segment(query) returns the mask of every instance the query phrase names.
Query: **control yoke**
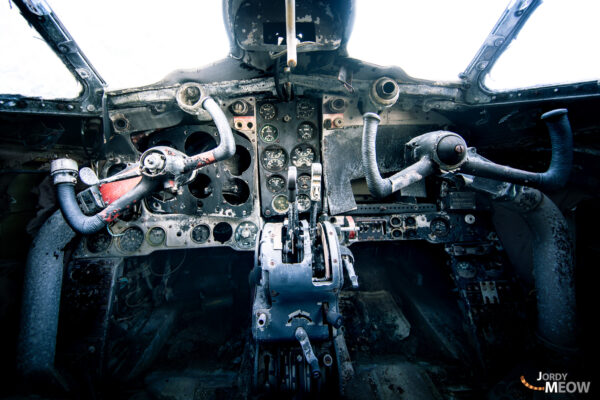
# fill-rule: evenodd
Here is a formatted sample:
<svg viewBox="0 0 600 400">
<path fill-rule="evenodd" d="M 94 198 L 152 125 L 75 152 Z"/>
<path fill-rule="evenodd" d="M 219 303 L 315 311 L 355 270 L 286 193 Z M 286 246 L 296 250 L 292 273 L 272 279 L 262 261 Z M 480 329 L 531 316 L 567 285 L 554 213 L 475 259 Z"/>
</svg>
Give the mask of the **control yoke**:
<svg viewBox="0 0 600 400">
<path fill-rule="evenodd" d="M 84 234 L 91 234 L 97 232 L 128 209 L 158 188 L 177 193 L 182 186 L 193 180 L 198 169 L 216 162 L 228 159 L 234 155 L 236 150 L 235 141 L 227 118 L 217 103 L 210 97 L 204 95 L 201 87 L 194 83 L 186 83 L 178 90 L 177 100 L 183 110 L 193 114 L 208 112 L 216 126 L 220 137 L 219 145 L 213 149 L 190 157 L 180 151 L 164 146 L 156 146 L 145 151 L 133 166 L 113 176 L 100 180 L 90 168 L 83 168 L 80 172 L 80 179 L 95 190 L 95 197 L 98 201 L 100 210 L 95 215 L 87 216 L 80 210 L 75 194 L 74 187 L 77 181 L 77 163 L 70 159 L 57 159 L 51 163 L 51 174 L 57 187 L 59 203 L 65 218 L 74 231 Z"/>
<path fill-rule="evenodd" d="M 544 190 L 554 190 L 566 185 L 572 165 L 573 139 L 566 109 L 557 109 L 543 114 L 541 118 L 545 122 L 551 138 L 552 152 L 550 166 L 546 172 L 540 173 L 526 171 L 494 163 L 477 154 L 474 148 L 468 148 L 464 139 L 458 134 L 447 131 L 436 131 L 423 134 L 409 141 L 405 148 L 407 162 L 413 162 L 408 167 L 388 178 L 382 178 L 377 164 L 376 151 L 376 142 L 377 130 L 380 120 L 376 113 L 364 113 L 363 118 L 364 122 L 362 142 L 362 159 L 364 172 L 370 192 L 377 197 L 385 197 L 423 179 L 428 176 L 440 171 L 449 171 L 462 172 L 476 176 L 538 188 Z"/>
</svg>

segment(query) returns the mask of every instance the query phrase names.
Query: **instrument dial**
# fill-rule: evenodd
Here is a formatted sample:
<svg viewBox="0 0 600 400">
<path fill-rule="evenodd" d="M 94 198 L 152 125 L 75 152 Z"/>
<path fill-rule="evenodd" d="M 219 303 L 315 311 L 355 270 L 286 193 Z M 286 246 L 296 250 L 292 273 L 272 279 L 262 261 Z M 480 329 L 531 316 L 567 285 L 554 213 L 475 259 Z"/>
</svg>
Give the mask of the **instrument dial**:
<svg viewBox="0 0 600 400">
<path fill-rule="evenodd" d="M 277 111 L 275 105 L 274 105 L 270 103 L 265 103 L 261 105 L 259 109 L 259 113 L 262 118 L 266 120 L 271 120 L 275 118 Z"/>
<path fill-rule="evenodd" d="M 151 229 L 150 229 L 147 234 L 147 240 L 150 245 L 154 246 L 158 246 L 162 244 L 165 240 L 166 236 L 166 232 L 161 228 L 159 227 L 155 227 Z"/>
<path fill-rule="evenodd" d="M 300 100 L 297 104 L 297 115 L 298 119 L 311 119 L 313 116 L 315 112 L 315 105 L 309 101 L 307 100 Z"/>
<path fill-rule="evenodd" d="M 263 141 L 267 143 L 271 143 L 278 139 L 279 135 L 277 128 L 271 125 L 266 124 L 262 127 L 260 131 L 260 137 Z"/>
<path fill-rule="evenodd" d="M 446 236 L 449 232 L 450 228 L 448 223 L 446 219 L 441 218 L 437 218 L 433 220 L 432 220 L 430 224 L 430 229 L 433 234 L 439 237 L 441 237 Z"/>
<path fill-rule="evenodd" d="M 466 261 L 461 261 L 456 264 L 456 269 L 458 274 L 461 278 L 470 279 L 474 278 L 476 276 L 477 272 L 475 266 L 470 263 Z"/>
<path fill-rule="evenodd" d="M 283 148 L 275 146 L 272 146 L 265 149 L 262 154 L 261 159 L 262 164 L 266 169 L 270 171 L 275 172 L 282 170 L 287 164 L 287 154 Z"/>
<path fill-rule="evenodd" d="M 144 234 L 140 228 L 136 227 L 131 227 L 126 230 L 119 238 L 119 246 L 122 251 L 127 252 L 134 252 L 140 248 L 144 240 Z"/>
<path fill-rule="evenodd" d="M 99 253 L 104 251 L 108 249 L 111 244 L 112 239 L 107 230 L 101 230 L 98 232 L 93 234 L 86 237 L 86 246 L 89 251 L 93 253 Z"/>
<path fill-rule="evenodd" d="M 247 221 L 242 223 L 236 228 L 235 235 L 235 239 L 239 247 L 246 249 L 252 249 L 255 245 L 256 239 L 258 231 L 258 227 L 252 222 Z"/>
<path fill-rule="evenodd" d="M 272 207 L 277 213 L 282 214 L 287 212 L 289 207 L 288 198 L 284 195 L 281 194 L 274 197 L 272 203 Z"/>
<path fill-rule="evenodd" d="M 301 194 L 297 196 L 298 210 L 300 212 L 305 212 L 309 210 L 311 205 L 311 203 L 310 199 L 307 195 Z"/>
<path fill-rule="evenodd" d="M 297 179 L 298 186 L 299 190 L 306 191 L 310 189 L 311 180 L 311 176 L 307 174 L 301 174 Z"/>
<path fill-rule="evenodd" d="M 311 146 L 304 144 L 297 146 L 293 149 L 291 154 L 291 158 L 293 165 L 299 168 L 304 167 L 310 167 L 317 157 L 314 150 Z"/>
<path fill-rule="evenodd" d="M 308 122 L 303 122 L 303 123 L 299 125 L 297 132 L 300 139 L 307 141 L 312 140 L 315 136 L 316 130 L 313 124 Z"/>
<path fill-rule="evenodd" d="M 241 100 L 237 100 L 231 105 L 231 109 L 234 114 L 239 115 L 243 115 L 247 113 L 249 109 L 248 105 L 245 101 Z"/>
<path fill-rule="evenodd" d="M 276 193 L 282 191 L 285 187 L 285 180 L 282 176 L 276 175 L 272 175 L 274 176 L 270 176 L 267 180 L 267 187 L 272 193 Z"/>
<path fill-rule="evenodd" d="M 197 243 L 201 244 L 207 242 L 210 236 L 210 228 L 206 225 L 199 225 L 195 227 L 194 227 L 191 233 L 192 240 Z"/>
</svg>

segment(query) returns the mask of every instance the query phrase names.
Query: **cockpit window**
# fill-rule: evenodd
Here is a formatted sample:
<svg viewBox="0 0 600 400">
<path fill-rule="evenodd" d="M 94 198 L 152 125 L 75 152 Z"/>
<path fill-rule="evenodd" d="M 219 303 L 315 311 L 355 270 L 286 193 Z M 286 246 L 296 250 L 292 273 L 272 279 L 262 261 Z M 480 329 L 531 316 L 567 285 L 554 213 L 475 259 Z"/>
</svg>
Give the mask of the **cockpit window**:
<svg viewBox="0 0 600 400">
<path fill-rule="evenodd" d="M 587 0 L 564 1 L 550 0 L 542 3 L 534 12 L 510 46 L 500 57 L 483 82 L 487 88 L 498 91 L 520 88 L 594 80 L 600 78 L 600 53 L 595 49 L 600 35 L 600 26 L 597 20 L 600 13 L 600 2 Z"/>
<path fill-rule="evenodd" d="M 74 98 L 78 96 L 82 89 L 81 85 L 47 44 L 40 36 L 36 30 L 29 26 L 16 7 L 11 8 L 5 1 L 0 7 L 0 94 L 15 94 L 32 97 L 55 98 Z"/>
<path fill-rule="evenodd" d="M 440 0 L 423 0 L 419 1 L 399 0 L 357 0 L 357 9 L 353 32 L 348 45 L 349 56 L 383 66 L 399 66 L 412 77 L 433 80 L 458 80 L 458 74 L 464 70 L 496 23 L 508 4 L 508 0 L 458 0 L 454 1 Z"/>
<path fill-rule="evenodd" d="M 229 50 L 229 44 L 223 21 L 221 1 L 212 1 L 184 0 L 160 4 L 143 0 L 109 0 L 97 1 L 47 0 L 51 7 L 64 24 L 92 64 L 105 80 L 111 90 L 147 85 L 158 81 L 174 70 L 201 67 L 226 57 Z"/>
</svg>

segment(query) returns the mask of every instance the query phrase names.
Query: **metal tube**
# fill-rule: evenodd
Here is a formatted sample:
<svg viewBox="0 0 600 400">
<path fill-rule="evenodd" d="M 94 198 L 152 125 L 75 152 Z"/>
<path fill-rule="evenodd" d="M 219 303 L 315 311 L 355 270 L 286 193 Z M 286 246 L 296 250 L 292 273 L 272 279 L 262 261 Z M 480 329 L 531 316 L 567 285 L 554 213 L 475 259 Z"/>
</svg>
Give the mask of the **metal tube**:
<svg viewBox="0 0 600 400">
<path fill-rule="evenodd" d="M 546 123 L 551 139 L 552 154 L 550 166 L 546 172 L 538 173 L 521 170 L 491 162 L 475 153 L 470 153 L 466 161 L 461 167 L 461 172 L 465 172 L 476 176 L 539 188 L 543 190 L 555 190 L 565 185 L 569 177 L 572 165 L 573 137 L 566 109 L 558 109 L 543 114 L 542 119 Z"/>
<path fill-rule="evenodd" d="M 576 310 L 573 256 L 573 251 L 566 220 L 556 205 L 546 196 L 538 190 L 529 188 L 522 188 L 512 200 L 511 208 L 517 211 L 523 217 L 531 232 L 533 241 L 533 272 L 537 296 L 538 326 L 538 333 L 542 340 L 557 350 L 573 350 L 576 346 Z"/>
<path fill-rule="evenodd" d="M 422 157 L 419 161 L 386 179 L 391 183 L 393 193 L 417 182 L 434 173 L 434 164 L 429 157 Z"/>
<path fill-rule="evenodd" d="M 527 187 L 512 185 L 480 178 L 465 181 L 466 186 L 473 190 L 489 195 L 497 205 L 506 207 L 518 213 L 525 221 L 532 237 L 533 261 L 533 273 L 537 299 L 537 318 L 538 334 L 544 343 L 552 349 L 562 352 L 570 352 L 576 348 L 576 306 L 573 249 L 566 220 L 556 205 L 539 190 Z"/>
<path fill-rule="evenodd" d="M 375 113 L 365 113 L 363 116 L 362 153 L 363 168 L 367 184 L 370 192 L 377 197 L 386 197 L 392 193 L 392 185 L 390 181 L 382 178 L 379 172 L 376 155 L 376 141 L 378 126 L 381 118 Z"/>
<path fill-rule="evenodd" d="M 385 179 L 381 177 L 377 162 L 376 149 L 376 139 L 380 117 L 374 113 L 364 113 L 363 118 L 362 155 L 363 169 L 369 191 L 375 196 L 382 198 L 387 196 L 425 178 L 434 172 L 434 163 L 429 157 L 425 156 L 421 158 L 414 164 Z"/>
<path fill-rule="evenodd" d="M 208 97 L 203 101 L 202 106 L 211 116 L 215 124 L 219 134 L 220 142 L 216 148 L 190 157 L 185 160 L 184 172 L 189 172 L 213 163 L 231 158 L 235 153 L 236 149 L 235 140 L 230 126 L 226 116 L 217 103 L 212 98 Z"/>
<path fill-rule="evenodd" d="M 109 204 L 106 208 L 94 215 L 90 216 L 85 215 L 80 208 L 76 198 L 74 186 L 77 180 L 77 164 L 74 160 L 68 159 L 58 159 L 51 162 L 51 174 L 57 187 L 57 196 L 61 210 L 65 219 L 71 228 L 75 231 L 82 234 L 92 234 L 102 229 L 105 225 L 121 215 L 126 210 L 141 200 L 151 192 L 157 186 L 158 182 L 145 177 L 143 178 L 130 178 L 138 182 L 133 188 Z"/>
<path fill-rule="evenodd" d="M 62 212 L 66 220 L 73 230 L 82 234 L 92 234 L 102 229 L 105 225 L 121 215 L 125 211 L 144 198 L 156 188 L 157 182 L 144 178 L 131 190 L 112 203 L 103 210 L 92 216 L 86 216 L 79 207 L 76 197 L 73 184 L 69 183 L 59 183 L 57 186 L 57 195 Z"/>
<path fill-rule="evenodd" d="M 220 161 L 228 159 L 234 155 L 236 150 L 235 142 L 232 131 L 226 116 L 219 106 L 216 101 L 209 97 L 202 103 L 203 108 L 211 115 L 219 134 L 220 140 L 219 146 L 213 150 L 215 158 L 215 161 Z"/>
<path fill-rule="evenodd" d="M 295 0 L 285 0 L 286 20 L 286 32 L 287 54 L 287 63 L 288 67 L 292 68 L 297 65 L 297 53 L 295 17 Z"/>
<path fill-rule="evenodd" d="M 64 261 L 64 248 L 76 235 L 66 222 L 60 211 L 56 211 L 42 226 L 33 242 L 28 255 L 25 271 L 20 330 L 17 351 L 17 362 L 19 371 L 27 378 L 42 380 L 46 383 L 54 381 L 57 375 L 54 369 L 54 361 L 55 355 Z"/>
</svg>

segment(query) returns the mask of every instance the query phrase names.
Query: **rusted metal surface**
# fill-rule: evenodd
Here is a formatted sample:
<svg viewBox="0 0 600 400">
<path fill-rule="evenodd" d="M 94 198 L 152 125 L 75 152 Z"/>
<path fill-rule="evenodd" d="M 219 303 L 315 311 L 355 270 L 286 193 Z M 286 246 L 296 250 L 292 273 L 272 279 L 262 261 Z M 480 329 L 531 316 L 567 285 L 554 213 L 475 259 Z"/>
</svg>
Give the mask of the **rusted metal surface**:
<svg viewBox="0 0 600 400">
<path fill-rule="evenodd" d="M 114 182 L 104 184 L 100 186 L 100 192 L 105 203 L 110 204 L 117 200 L 132 189 L 141 181 L 142 177 L 138 177 L 125 180 Z"/>
<path fill-rule="evenodd" d="M 535 0 L 513 2 L 459 82 L 426 81 L 409 77 L 400 67 L 383 67 L 347 57 L 346 48 L 355 2 L 225 0 L 224 13 L 231 44 L 231 57 L 200 69 L 180 70 L 151 85 L 105 93 L 91 67 L 73 70 L 89 90 L 76 100 L 48 100 L 0 95 L 2 187 L 26 167 L 44 171 L 50 160 L 65 157 L 90 167 L 98 176 L 102 198 L 109 206 L 94 217 L 94 234 L 81 235 L 66 248 L 65 224 L 53 217 L 54 227 L 43 226 L 29 257 L 38 264 L 35 273 L 26 272 L 24 310 L 31 310 L 31 299 L 45 286 L 48 302 L 23 320 L 23 331 L 42 330 L 43 341 L 19 347 L 25 370 L 42 359 L 46 370 L 53 363 L 56 308 L 64 255 L 70 254 L 76 267 L 104 260 L 116 265 L 125 259 L 124 272 L 111 283 L 120 290 L 114 302 L 108 299 L 100 323 L 118 332 L 101 349 L 115 350 L 105 361 L 116 376 L 86 375 L 78 360 L 96 359 L 98 354 L 86 347 L 77 354 L 62 351 L 59 365 L 91 388 L 77 388 L 79 397 L 115 397 L 113 393 L 100 393 L 94 385 L 138 376 L 147 368 L 164 368 L 151 362 L 164 344 L 166 360 L 178 370 L 149 377 L 145 385 L 153 395 L 196 394 L 249 397 L 251 374 L 264 390 L 315 388 L 305 358 L 321 371 L 322 388 L 337 388 L 347 397 L 368 398 L 416 394 L 422 397 L 492 397 L 497 375 L 523 367 L 505 354 L 519 354 L 540 366 L 536 337 L 521 327 L 537 317 L 538 337 L 550 350 L 565 354 L 577 348 L 573 234 L 560 210 L 540 191 L 474 177 L 477 168 L 460 170 L 466 160 L 499 159 L 494 177 L 507 182 L 513 164 L 525 171 L 542 171 L 551 150 L 538 115 L 556 106 L 572 108 L 576 145 L 575 164 L 565 194 L 578 199 L 561 208 L 575 214 L 582 198 L 597 200 L 595 135 L 598 131 L 594 111 L 600 103 L 596 81 L 492 94 L 480 82 L 539 2 Z M 532 260 L 520 254 L 521 271 L 512 271 L 491 219 L 492 204 L 511 204 L 530 229 L 511 228 L 510 235 L 533 240 Z M 321 203 L 312 205 L 321 229 L 307 230 L 308 212 L 288 214 L 288 226 L 300 223 L 304 235 L 290 247 L 284 212 L 274 212 L 274 198 L 285 201 L 286 171 L 298 163 L 299 196 Z M 387 198 L 376 199 L 369 190 L 361 152 L 364 113 L 379 115 L 379 133 L 369 146 L 378 156 L 370 163 L 390 188 Z M 57 42 L 50 36 L 58 20 L 46 17 L 43 3 L 17 1 L 41 36 L 66 49 L 63 60 L 72 64 L 86 61 L 72 40 Z M 83 290 L 87 277 L 68 293 L 69 311 L 95 301 L 94 288 Z M 354 258 L 363 293 L 353 294 L 349 283 L 343 284 L 343 257 Z M 284 151 L 276 171 L 262 164 L 265 149 L 275 145 Z M 70 184 L 68 210 L 80 212 L 75 196 L 76 165 L 62 183 Z M 20 206 L 11 186 L 0 198 L 10 217 Z M 170 314 L 153 322 L 151 315 L 167 303 L 182 313 L 183 325 Z M 117 173 L 141 165 L 140 175 L 114 182 Z M 86 343 L 85 332 L 74 329 L 74 338 L 62 334 L 58 339 Z M 303 352 L 294 335 L 300 325 L 306 334 Z M 537 311 L 530 310 L 527 295 L 537 296 Z M 225 147 L 220 133 L 236 130 Z M 584 295 L 582 316 L 593 315 Z M 224 374 L 203 370 L 205 364 L 228 372 Z M 256 267 L 247 283 L 253 249 Z M 314 150 L 312 161 L 309 152 L 292 153 L 301 146 Z M 260 346 L 249 338 L 247 320 Z M 214 119 L 204 103 L 212 98 Z M 62 317 L 68 330 L 72 310 Z M 296 17 L 284 10 L 295 3 Z M 200 370 L 179 368 L 184 365 L 201 365 Z M 478 146 L 480 153 L 466 146 L 465 140 Z M 286 56 L 295 68 L 285 69 Z M 317 167 L 322 162 L 322 183 Z M 246 313 L 255 302 L 251 318 Z"/>
</svg>

